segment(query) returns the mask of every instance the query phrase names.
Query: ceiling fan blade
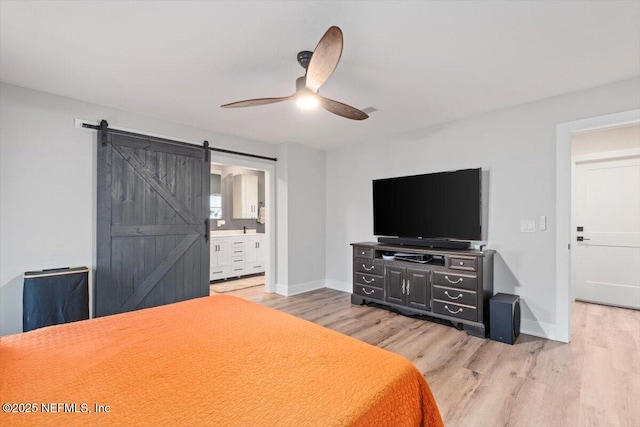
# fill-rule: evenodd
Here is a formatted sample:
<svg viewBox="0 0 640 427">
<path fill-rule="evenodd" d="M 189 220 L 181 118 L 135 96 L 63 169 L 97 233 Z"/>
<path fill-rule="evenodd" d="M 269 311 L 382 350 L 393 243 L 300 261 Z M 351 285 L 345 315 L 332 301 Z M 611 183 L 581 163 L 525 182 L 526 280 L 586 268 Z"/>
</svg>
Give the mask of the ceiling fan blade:
<svg viewBox="0 0 640 427">
<path fill-rule="evenodd" d="M 320 99 L 320 106 L 330 112 L 343 117 L 354 120 L 363 120 L 369 117 L 366 113 L 360 110 L 343 103 L 324 97 L 317 95 Z"/>
<path fill-rule="evenodd" d="M 269 104 L 276 103 L 289 100 L 293 97 L 293 95 L 285 97 L 269 98 L 262 98 L 252 99 L 234 102 L 222 105 L 220 106 L 223 108 L 230 108 L 247 107 L 264 105 Z"/>
<path fill-rule="evenodd" d="M 311 58 L 306 74 L 306 88 L 316 94 L 320 87 L 331 75 L 337 66 L 341 57 L 343 46 L 343 37 L 341 29 L 336 26 L 331 26 L 325 33 L 316 47 Z"/>
</svg>

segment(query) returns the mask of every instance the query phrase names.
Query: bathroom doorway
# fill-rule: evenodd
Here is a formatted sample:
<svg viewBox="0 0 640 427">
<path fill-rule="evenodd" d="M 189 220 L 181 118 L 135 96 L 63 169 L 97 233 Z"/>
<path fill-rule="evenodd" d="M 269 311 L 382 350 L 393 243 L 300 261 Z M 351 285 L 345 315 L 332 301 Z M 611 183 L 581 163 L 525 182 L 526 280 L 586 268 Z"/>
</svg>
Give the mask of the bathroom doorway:
<svg viewBox="0 0 640 427">
<path fill-rule="evenodd" d="M 263 286 L 265 292 L 275 292 L 274 280 L 275 274 L 274 251 L 275 233 L 274 186 L 275 166 L 271 164 L 214 154 L 211 161 L 211 184 L 209 224 L 211 249 L 210 254 L 210 294 L 220 294 L 250 287 Z"/>
</svg>

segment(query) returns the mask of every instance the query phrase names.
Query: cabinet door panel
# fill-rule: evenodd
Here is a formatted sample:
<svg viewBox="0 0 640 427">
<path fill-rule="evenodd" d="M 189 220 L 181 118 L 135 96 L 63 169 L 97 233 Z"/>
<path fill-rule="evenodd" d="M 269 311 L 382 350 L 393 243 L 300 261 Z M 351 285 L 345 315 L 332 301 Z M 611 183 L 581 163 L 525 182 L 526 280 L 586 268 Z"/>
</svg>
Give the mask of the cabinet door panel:
<svg viewBox="0 0 640 427">
<path fill-rule="evenodd" d="M 404 279 L 404 268 L 393 267 L 385 266 L 385 277 L 384 281 L 385 287 L 385 297 L 386 301 L 397 304 L 405 304 Z"/>
<path fill-rule="evenodd" d="M 221 240 L 219 243 L 218 262 L 218 266 L 222 267 L 223 266 L 231 266 L 231 242 L 228 240 Z"/>
<path fill-rule="evenodd" d="M 406 275 L 406 288 L 407 306 L 423 310 L 430 310 L 430 287 L 429 278 L 430 272 L 427 270 L 416 270 L 407 268 Z"/>
<path fill-rule="evenodd" d="M 252 236 L 248 238 L 247 236 L 244 248 L 245 248 L 245 273 L 248 274 L 260 273 L 265 271 L 265 257 L 266 259 L 265 250 L 265 239 L 263 235 Z"/>
</svg>

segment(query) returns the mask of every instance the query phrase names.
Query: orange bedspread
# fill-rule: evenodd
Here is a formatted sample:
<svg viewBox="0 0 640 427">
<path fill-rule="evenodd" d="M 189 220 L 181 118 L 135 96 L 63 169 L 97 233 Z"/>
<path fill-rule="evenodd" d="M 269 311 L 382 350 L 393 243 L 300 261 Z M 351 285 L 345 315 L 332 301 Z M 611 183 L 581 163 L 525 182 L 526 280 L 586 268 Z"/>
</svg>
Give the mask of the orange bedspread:
<svg viewBox="0 0 640 427">
<path fill-rule="evenodd" d="M 404 358 L 293 316 L 230 296 L 214 296 L 113 316 L 45 328 L 0 339 L 0 400 L 4 406 L 0 418 L 0 425 L 84 425 L 287 426 L 442 426 L 441 417 L 428 386 L 420 372 Z M 27 404 L 10 408 L 32 413 L 6 413 L 6 404 Z M 104 412 L 95 412 L 101 404 Z"/>
</svg>

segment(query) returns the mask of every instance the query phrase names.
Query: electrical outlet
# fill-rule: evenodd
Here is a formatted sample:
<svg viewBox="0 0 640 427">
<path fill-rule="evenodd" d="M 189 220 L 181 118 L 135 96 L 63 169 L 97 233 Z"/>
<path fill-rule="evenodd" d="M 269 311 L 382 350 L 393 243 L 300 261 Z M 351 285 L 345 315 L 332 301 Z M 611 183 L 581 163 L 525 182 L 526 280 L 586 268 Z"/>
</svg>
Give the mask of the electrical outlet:
<svg viewBox="0 0 640 427">
<path fill-rule="evenodd" d="M 541 215 L 539 219 L 539 227 L 540 231 L 546 231 L 547 227 L 547 218 L 545 215 Z"/>
</svg>

